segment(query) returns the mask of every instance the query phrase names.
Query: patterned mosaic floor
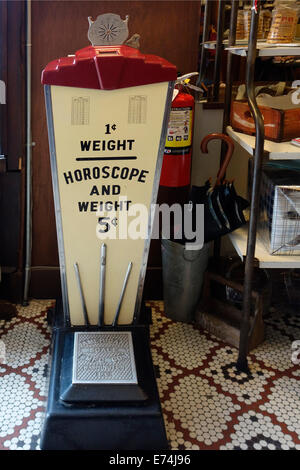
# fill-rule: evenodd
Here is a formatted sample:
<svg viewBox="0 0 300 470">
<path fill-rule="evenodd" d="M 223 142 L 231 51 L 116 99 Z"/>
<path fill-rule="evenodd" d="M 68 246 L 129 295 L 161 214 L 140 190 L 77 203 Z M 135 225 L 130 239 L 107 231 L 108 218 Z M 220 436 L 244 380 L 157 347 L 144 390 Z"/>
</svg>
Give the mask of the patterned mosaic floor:
<svg viewBox="0 0 300 470">
<path fill-rule="evenodd" d="M 234 370 L 238 350 L 223 343 L 195 326 L 174 322 L 164 316 L 162 302 L 149 302 L 153 313 L 153 324 L 151 328 L 152 351 L 167 433 L 171 449 L 189 450 L 216 449 L 224 450 L 229 449 L 300 449 L 300 365 L 294 365 L 291 360 L 291 342 L 300 338 L 300 315 L 273 310 L 266 319 L 267 331 L 267 340 L 250 354 L 251 373 L 247 375 Z M 0 419 L 0 449 L 38 449 L 40 432 L 47 393 L 48 352 L 50 339 L 50 333 L 46 320 L 46 311 L 54 303 L 50 301 L 32 300 L 28 308 L 18 307 L 18 315 L 9 322 L 0 321 Z M 6 354 L 3 362 L 3 344 Z"/>
</svg>

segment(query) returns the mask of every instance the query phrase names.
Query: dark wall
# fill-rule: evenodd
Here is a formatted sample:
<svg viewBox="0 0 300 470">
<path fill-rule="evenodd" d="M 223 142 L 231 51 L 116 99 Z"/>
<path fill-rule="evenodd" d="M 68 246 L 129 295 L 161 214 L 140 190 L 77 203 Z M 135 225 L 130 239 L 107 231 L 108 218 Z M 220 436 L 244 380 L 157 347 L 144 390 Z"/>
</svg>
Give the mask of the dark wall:
<svg viewBox="0 0 300 470">
<path fill-rule="evenodd" d="M 6 83 L 6 104 L 0 104 L 0 153 L 6 156 L 0 163 L 0 265 L 2 269 L 2 281 L 0 285 L 0 297 L 9 298 L 15 296 L 20 297 L 22 286 L 22 274 L 23 260 L 22 256 L 23 240 L 24 206 L 24 172 L 26 148 L 25 143 L 25 38 L 25 1 L 0 1 L 0 79 Z"/>
</svg>

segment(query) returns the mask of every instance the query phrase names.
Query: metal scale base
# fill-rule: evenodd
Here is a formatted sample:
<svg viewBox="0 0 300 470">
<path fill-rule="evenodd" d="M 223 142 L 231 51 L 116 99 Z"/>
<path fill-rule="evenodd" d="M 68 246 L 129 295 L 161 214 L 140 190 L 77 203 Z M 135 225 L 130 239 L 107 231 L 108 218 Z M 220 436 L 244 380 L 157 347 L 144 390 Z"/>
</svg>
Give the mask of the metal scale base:
<svg viewBox="0 0 300 470">
<path fill-rule="evenodd" d="M 148 326 L 140 325 L 132 327 L 104 327 L 101 331 L 96 327 L 53 327 L 52 360 L 47 409 L 41 439 L 41 449 L 49 450 L 167 450 L 168 446 L 154 372 L 150 349 Z"/>
</svg>

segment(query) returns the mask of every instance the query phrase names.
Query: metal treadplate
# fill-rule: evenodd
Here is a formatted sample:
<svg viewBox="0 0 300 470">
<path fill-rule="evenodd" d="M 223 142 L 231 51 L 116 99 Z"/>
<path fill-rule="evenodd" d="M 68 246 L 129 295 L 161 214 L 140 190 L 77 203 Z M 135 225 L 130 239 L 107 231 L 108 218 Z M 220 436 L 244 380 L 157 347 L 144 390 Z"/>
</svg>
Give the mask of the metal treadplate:
<svg viewBox="0 0 300 470">
<path fill-rule="evenodd" d="M 131 332 L 76 332 L 74 335 L 74 346 L 73 365 L 72 384 L 137 384 L 137 378 L 132 339 Z"/>
</svg>

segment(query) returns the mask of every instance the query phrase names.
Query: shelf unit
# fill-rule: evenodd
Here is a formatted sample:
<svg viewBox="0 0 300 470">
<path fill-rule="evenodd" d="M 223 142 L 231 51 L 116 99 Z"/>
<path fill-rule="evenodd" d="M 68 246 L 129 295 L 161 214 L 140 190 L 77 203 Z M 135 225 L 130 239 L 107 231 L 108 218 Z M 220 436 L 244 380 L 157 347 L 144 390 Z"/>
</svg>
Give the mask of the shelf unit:
<svg viewBox="0 0 300 470">
<path fill-rule="evenodd" d="M 300 255 L 270 255 L 265 246 L 261 240 L 258 237 L 256 241 L 255 252 L 255 259 L 257 260 L 259 268 L 272 269 L 291 269 L 300 268 Z M 244 226 L 229 234 L 231 242 L 240 258 L 243 260 L 246 255 L 247 248 L 248 226 Z"/>
<path fill-rule="evenodd" d="M 300 160 L 300 149 L 288 143 L 276 143 L 264 139 L 264 122 L 256 101 L 254 78 L 256 57 L 293 56 L 300 56 L 300 42 L 289 44 L 272 45 L 257 39 L 258 21 L 261 4 L 261 0 L 252 0 L 252 8 L 249 41 L 236 41 L 237 1 L 231 0 L 231 13 L 229 33 L 229 39 L 224 41 L 220 36 L 218 41 L 212 42 L 204 39 L 202 49 L 216 49 L 216 54 L 224 49 L 228 52 L 226 76 L 226 86 L 223 122 L 223 132 L 228 134 L 232 139 L 244 148 L 253 159 L 253 174 L 249 220 L 248 225 L 233 232 L 229 236 L 234 247 L 239 256 L 244 260 L 245 266 L 243 308 L 240 332 L 239 353 L 236 366 L 239 371 L 249 372 L 247 357 L 249 340 L 252 290 L 252 284 L 255 264 L 262 268 L 300 268 L 300 255 L 270 255 L 262 242 L 257 236 L 259 210 L 260 188 L 263 161 L 266 157 L 270 160 Z M 231 96 L 232 92 L 232 58 L 234 54 L 245 56 L 247 61 L 246 70 L 246 87 L 249 105 L 254 119 L 256 133 L 254 137 L 234 131 L 230 125 Z M 221 163 L 224 156 L 221 152 Z M 222 4 L 219 0 L 219 9 Z"/>
<path fill-rule="evenodd" d="M 300 160 L 300 147 L 293 145 L 289 142 L 285 142 L 279 143 L 268 140 L 264 140 L 264 152 L 269 160 Z M 231 126 L 227 126 L 226 131 L 229 136 L 242 147 L 252 156 L 254 155 L 255 147 L 255 136 L 253 136 L 234 131 Z"/>
<path fill-rule="evenodd" d="M 258 237 L 255 246 L 255 259 L 257 259 L 259 267 L 272 269 L 277 268 L 287 269 L 292 268 L 300 268 L 300 255 L 270 255 L 265 246 Z M 271 160 L 300 160 L 300 148 L 293 145 L 289 142 L 279 143 L 264 139 L 264 156 Z M 261 57 L 284 56 L 300 56 L 300 44 L 296 43 L 283 45 L 279 44 L 276 46 L 257 41 L 256 45 L 257 55 Z M 227 134 L 253 157 L 255 155 L 256 137 L 235 131 L 231 126 L 227 126 L 226 129 Z M 247 251 L 248 226 L 244 226 L 230 234 L 229 237 L 237 253 L 243 260 L 246 255 Z M 234 54 L 247 57 L 248 47 L 242 44 L 224 48 Z M 226 45 L 226 40 L 223 44 Z"/>
</svg>

